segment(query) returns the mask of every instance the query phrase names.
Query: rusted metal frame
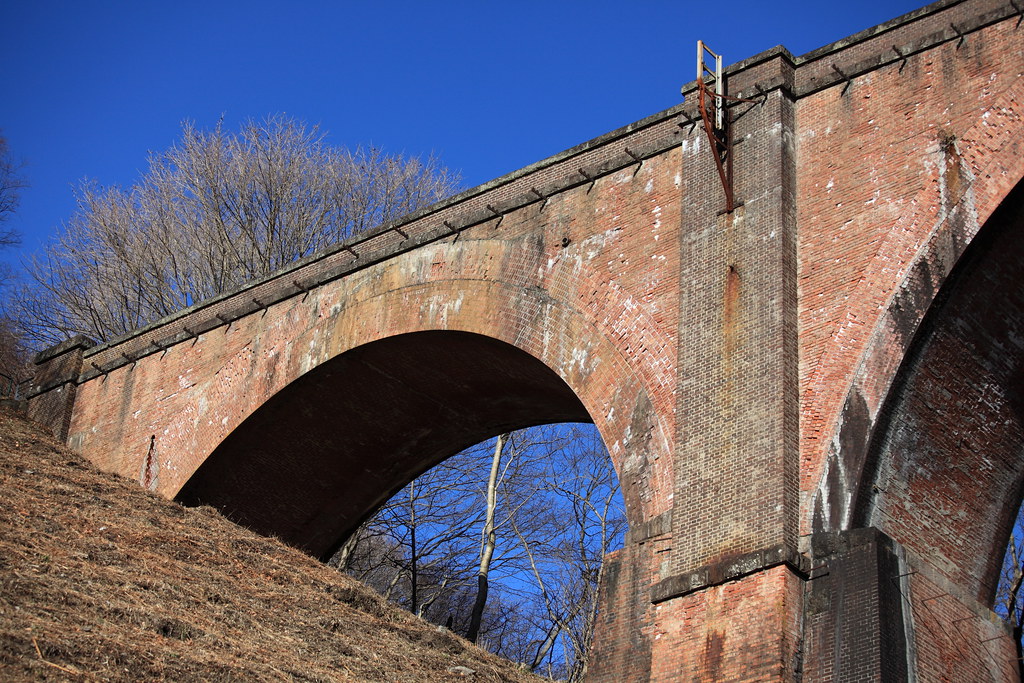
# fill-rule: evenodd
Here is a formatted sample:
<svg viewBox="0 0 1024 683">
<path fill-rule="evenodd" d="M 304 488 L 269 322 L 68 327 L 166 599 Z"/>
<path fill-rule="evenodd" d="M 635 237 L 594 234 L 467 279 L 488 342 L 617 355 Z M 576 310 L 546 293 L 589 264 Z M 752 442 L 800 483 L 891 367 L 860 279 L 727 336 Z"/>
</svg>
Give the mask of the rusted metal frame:
<svg viewBox="0 0 1024 683">
<path fill-rule="evenodd" d="M 734 209 L 734 198 L 729 170 L 724 162 L 728 153 L 728 134 L 722 129 L 726 139 L 719 138 L 707 107 L 707 88 L 702 78 L 698 83 L 698 107 L 709 142 L 726 199 L 726 212 L 731 213 Z"/>
<path fill-rule="evenodd" d="M 730 112 L 726 105 L 726 101 L 763 104 L 768 95 L 758 85 L 761 101 L 729 96 L 725 94 L 725 85 L 722 69 L 722 57 L 710 49 L 704 42 L 699 40 L 697 44 L 697 76 L 698 108 L 712 151 L 726 201 L 725 213 L 732 213 L 736 207 L 736 203 L 732 185 L 733 175 L 732 145 L 730 118 Z M 711 70 L 705 63 L 705 53 L 709 54 L 715 59 L 715 69 Z M 713 97 L 715 114 L 713 123 L 708 104 L 708 97 Z M 709 89 L 708 75 L 714 84 L 714 93 Z"/>
<path fill-rule="evenodd" d="M 758 86 L 761 96 L 761 100 L 735 97 L 717 93 L 713 96 L 722 103 L 722 115 L 723 127 L 717 129 L 713 129 L 706 103 L 708 90 L 704 81 L 698 81 L 699 110 L 702 116 L 704 127 L 714 154 L 717 168 L 726 198 L 726 208 L 725 213 L 732 213 L 737 206 L 734 195 L 732 184 L 733 174 L 733 158 L 732 151 L 734 144 L 731 135 L 731 111 L 729 107 L 725 106 L 725 102 L 756 104 L 763 105 L 767 98 L 767 93 Z"/>
<path fill-rule="evenodd" d="M 715 86 L 715 128 L 719 130 L 723 129 L 725 125 L 724 114 L 724 103 L 722 99 L 724 95 L 724 85 L 722 75 L 722 57 L 710 49 L 701 39 L 697 41 L 697 80 L 699 88 L 707 89 L 706 75 L 711 77 Z M 716 65 L 713 70 L 707 67 L 705 61 L 705 53 L 711 55 Z"/>
</svg>

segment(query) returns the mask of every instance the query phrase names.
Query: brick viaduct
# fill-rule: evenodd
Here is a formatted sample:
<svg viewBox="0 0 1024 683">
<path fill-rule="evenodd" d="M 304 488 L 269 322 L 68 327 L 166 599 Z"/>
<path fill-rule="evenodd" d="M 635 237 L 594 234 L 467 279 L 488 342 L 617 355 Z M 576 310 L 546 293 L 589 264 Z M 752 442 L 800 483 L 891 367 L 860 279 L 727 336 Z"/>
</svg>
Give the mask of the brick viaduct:
<svg viewBox="0 0 1024 683">
<path fill-rule="evenodd" d="M 594 421 L 610 451 L 622 484 L 631 526 L 626 546 L 612 557 L 590 669 L 592 680 L 1013 680 L 1018 674 L 1012 637 L 990 608 L 1004 548 L 1024 485 L 1024 30 L 1019 0 L 946 0 L 798 58 L 778 47 L 726 70 L 730 103 L 735 207 L 730 213 L 689 84 L 684 103 L 357 238 L 232 294 L 203 303 L 106 345 L 76 339 L 43 353 L 29 412 L 105 469 L 121 473 L 170 498 L 219 505 L 234 518 L 324 556 L 369 512 L 414 476 L 457 450 L 501 431 L 551 421 Z"/>
</svg>

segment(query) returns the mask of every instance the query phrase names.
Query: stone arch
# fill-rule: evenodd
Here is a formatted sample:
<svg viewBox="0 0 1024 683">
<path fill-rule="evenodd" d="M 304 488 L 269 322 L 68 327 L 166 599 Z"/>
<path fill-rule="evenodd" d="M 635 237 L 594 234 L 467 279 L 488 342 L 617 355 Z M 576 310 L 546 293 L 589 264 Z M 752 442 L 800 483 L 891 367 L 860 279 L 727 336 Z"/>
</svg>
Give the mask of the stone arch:
<svg viewBox="0 0 1024 683">
<path fill-rule="evenodd" d="M 993 214 L 962 256 L 921 323 L 898 372 L 868 445 L 864 479 L 853 505 L 852 525 L 878 527 L 923 557 L 954 582 L 989 604 L 994 596 L 1007 538 L 1021 501 L 1024 478 L 1024 286 L 1024 241 L 1024 185 L 1021 181 Z"/>
<path fill-rule="evenodd" d="M 317 555 L 329 554 L 336 542 L 409 480 L 448 456 L 497 433 L 545 422 L 590 422 L 590 416 L 569 387 L 554 372 L 514 346 L 474 333 L 434 330 L 402 334 L 367 343 L 340 354 L 304 373 L 260 406 L 213 451 L 178 494 L 178 499 L 189 504 L 211 504 L 229 512 L 235 519 L 264 533 L 274 534 Z"/>
<path fill-rule="evenodd" d="M 857 527 L 854 517 L 866 490 L 874 484 L 867 454 L 891 394 L 900 383 L 905 362 L 931 308 L 945 297 L 943 290 L 977 238 L 988 231 L 997 210 L 1014 202 L 1024 175 L 1024 156 L 1020 148 L 1022 123 L 1004 120 L 1024 94 L 1024 85 L 1016 81 L 977 116 L 972 125 L 961 133 L 936 141 L 933 156 L 937 169 L 937 187 L 923 187 L 909 203 L 910 207 L 928 207 L 940 200 L 939 220 L 921 244 L 907 243 L 907 237 L 929 212 L 920 208 L 902 216 L 883 245 L 872 266 L 879 270 L 866 276 L 851 298 L 879 299 L 877 290 L 890 281 L 884 270 L 906 263 L 883 306 L 851 376 L 840 376 L 847 366 L 842 356 L 849 350 L 839 345 L 817 363 L 816 376 L 807 383 L 818 387 L 846 383 L 845 398 L 835 404 L 825 421 L 830 427 L 808 458 L 804 476 L 810 484 L 803 522 L 806 531 L 834 531 Z M 818 414 L 829 401 L 823 395 L 811 399 L 804 409 L 805 416 Z"/>
<path fill-rule="evenodd" d="M 822 481 L 814 526 L 840 528 L 877 527 L 926 559 L 940 572 L 984 602 L 992 602 L 1009 530 L 1020 504 L 1024 477 L 1024 287 L 1024 243 L 1018 238 L 1024 229 L 1024 180 L 1003 201 L 968 244 L 958 244 L 947 237 L 939 257 L 918 261 L 887 312 L 886 333 L 895 350 L 906 348 L 897 370 L 886 371 L 891 380 L 881 406 L 874 411 L 857 384 L 852 387 L 829 457 L 833 466 L 843 453 L 849 480 Z M 831 501 L 845 508 L 845 519 L 823 520 L 820 495 L 834 495 L 848 485 L 846 501 Z M 949 270 L 935 269 L 945 258 L 956 262 Z M 826 478 L 843 470 L 826 468 Z M 875 372 L 887 366 L 875 360 Z"/>
<path fill-rule="evenodd" d="M 232 419 L 230 433 L 219 446 L 198 450 L 197 465 L 176 496 L 186 503 L 212 503 L 259 530 L 277 534 L 317 555 L 325 555 L 355 525 L 411 478 L 458 450 L 502 431 L 552 421 L 593 421 L 605 439 L 621 482 L 630 522 L 634 524 L 661 511 L 652 509 L 656 479 L 671 481 L 670 445 L 646 382 L 632 371 L 625 355 L 600 329 L 595 319 L 541 288 L 489 279 L 421 277 L 422 269 L 408 260 L 423 261 L 423 253 L 400 258 L 387 269 L 346 283 L 343 301 L 327 292 L 317 294 L 282 319 L 301 327 L 313 320 L 298 349 L 264 353 L 257 336 L 250 354 L 254 359 L 276 355 L 279 377 L 269 395 L 248 397 L 248 407 Z M 344 446 L 330 436 L 340 423 L 323 424 L 318 412 L 328 396 L 347 392 L 357 399 L 390 372 L 394 376 L 382 391 L 392 398 L 377 405 L 377 419 L 396 428 L 363 436 L 374 466 L 355 473 L 373 482 L 373 492 L 340 502 L 336 493 L 361 462 L 355 453 L 331 458 L 326 451 Z M 446 408 L 435 406 L 432 414 L 420 404 L 418 419 L 402 423 L 403 411 L 390 408 L 403 386 L 410 396 L 422 396 L 444 376 L 471 393 L 448 396 Z M 454 413 L 473 411 L 461 429 L 435 430 L 430 424 Z M 281 463 L 272 453 L 301 441 L 302 462 Z M 369 424 L 376 418 L 357 402 L 342 409 Z M 492 259 L 496 250 L 482 246 L 468 251 Z M 458 275 L 472 271 L 466 251 Z M 380 452 L 391 451 L 395 458 L 383 464 Z M 418 456 L 400 444 L 418 445 Z M 350 435 L 358 432 L 350 425 L 343 429 Z M 501 406 L 504 419 L 490 406 Z M 320 439 L 322 452 L 312 456 Z M 367 473 L 377 467 L 380 477 Z"/>
</svg>

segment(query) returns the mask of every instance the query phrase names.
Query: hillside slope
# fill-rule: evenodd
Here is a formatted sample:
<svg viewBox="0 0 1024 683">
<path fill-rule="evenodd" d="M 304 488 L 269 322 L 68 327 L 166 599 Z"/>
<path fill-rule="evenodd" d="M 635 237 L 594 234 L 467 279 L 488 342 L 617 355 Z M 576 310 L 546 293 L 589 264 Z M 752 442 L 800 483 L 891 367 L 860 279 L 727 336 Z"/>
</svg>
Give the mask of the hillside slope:
<svg viewBox="0 0 1024 683">
<path fill-rule="evenodd" d="M 142 490 L 136 483 L 101 473 L 18 415 L 0 410 L 0 680 L 349 681 L 536 681 L 541 680 L 447 632 L 391 606 L 370 590 L 292 548 L 237 527 L 209 508 L 187 509 Z"/>
</svg>

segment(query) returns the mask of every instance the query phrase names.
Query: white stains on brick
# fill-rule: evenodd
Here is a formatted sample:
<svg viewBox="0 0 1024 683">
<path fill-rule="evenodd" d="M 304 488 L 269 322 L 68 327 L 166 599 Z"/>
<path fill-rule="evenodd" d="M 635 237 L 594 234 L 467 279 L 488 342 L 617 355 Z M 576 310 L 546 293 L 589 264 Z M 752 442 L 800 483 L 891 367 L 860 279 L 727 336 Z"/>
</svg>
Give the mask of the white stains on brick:
<svg viewBox="0 0 1024 683">
<path fill-rule="evenodd" d="M 622 231 L 621 227 L 617 226 L 603 232 L 589 236 L 581 241 L 579 251 L 584 254 L 587 261 L 591 261 L 601 253 L 606 248 L 609 243 L 613 242 L 618 238 Z"/>
<path fill-rule="evenodd" d="M 314 328 L 311 331 L 309 340 L 305 352 L 299 358 L 300 374 L 304 374 L 321 363 L 326 355 L 326 340 L 323 339 L 323 331 L 319 328 Z"/>
<path fill-rule="evenodd" d="M 576 373 L 581 380 L 586 380 L 594 371 L 598 366 L 600 362 L 600 357 L 595 356 L 591 356 L 591 352 L 590 343 L 585 347 L 576 346 L 572 348 L 567 365 L 563 365 L 561 369 L 561 373 L 563 377 Z"/>
<path fill-rule="evenodd" d="M 623 462 L 623 470 L 627 475 L 638 471 L 644 467 L 645 459 L 641 453 L 635 452 L 631 452 L 625 459 Z"/>
<path fill-rule="evenodd" d="M 427 319 L 431 324 L 438 325 L 442 328 L 448 328 L 448 318 L 450 313 L 458 314 L 461 310 L 464 299 L 464 293 L 460 292 L 454 299 L 446 295 L 434 295 L 430 296 L 424 306 Z"/>
<path fill-rule="evenodd" d="M 703 153 L 702 149 L 703 145 L 703 135 L 696 135 L 691 139 L 684 139 L 681 143 L 681 150 L 684 155 L 689 154 L 692 156 L 699 156 Z"/>
<path fill-rule="evenodd" d="M 826 523 L 830 520 L 838 519 L 838 528 L 831 531 L 848 529 L 852 512 L 852 493 L 843 486 L 843 490 L 838 492 L 831 491 L 830 481 L 834 478 L 829 476 L 833 467 L 837 468 L 838 474 L 834 479 L 840 482 L 848 481 L 840 440 L 843 424 L 843 418 L 841 414 L 833 434 L 829 457 L 825 458 L 825 463 L 819 487 L 818 495 L 821 502 L 822 516 Z M 838 494 L 843 509 L 836 511 L 831 510 L 831 504 L 834 494 Z"/>
</svg>

